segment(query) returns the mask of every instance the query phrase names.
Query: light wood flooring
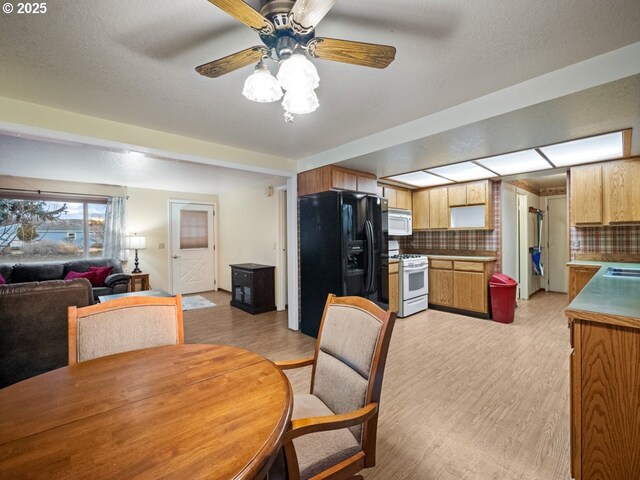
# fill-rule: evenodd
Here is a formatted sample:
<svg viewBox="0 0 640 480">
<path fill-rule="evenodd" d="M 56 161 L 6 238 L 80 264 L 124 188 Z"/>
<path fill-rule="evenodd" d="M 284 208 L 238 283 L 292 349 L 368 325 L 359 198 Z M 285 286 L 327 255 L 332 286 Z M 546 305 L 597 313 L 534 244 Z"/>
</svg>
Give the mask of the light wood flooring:
<svg viewBox="0 0 640 480">
<path fill-rule="evenodd" d="M 362 472 L 366 480 L 565 480 L 569 479 L 569 333 L 563 312 L 569 300 L 565 294 L 538 293 L 528 301 L 519 301 L 515 322 L 510 325 L 431 310 L 398 320 L 392 337 L 382 393 L 376 467 Z M 184 312 L 185 342 L 231 344 L 257 352 L 273 360 L 293 359 L 313 354 L 314 339 L 287 329 L 285 312 L 271 312 L 254 316 L 229 306 L 230 296 L 223 292 L 208 292 L 202 295 L 217 303 L 216 307 Z M 308 391 L 309 367 L 288 375 L 296 392 Z"/>
</svg>

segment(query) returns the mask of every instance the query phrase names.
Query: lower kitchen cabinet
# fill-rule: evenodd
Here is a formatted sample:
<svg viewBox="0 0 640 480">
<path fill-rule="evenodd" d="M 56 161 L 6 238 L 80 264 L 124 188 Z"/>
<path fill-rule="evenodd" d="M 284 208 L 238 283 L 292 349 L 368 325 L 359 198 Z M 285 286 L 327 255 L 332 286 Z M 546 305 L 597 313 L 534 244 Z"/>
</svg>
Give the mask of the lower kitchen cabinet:
<svg viewBox="0 0 640 480">
<path fill-rule="evenodd" d="M 627 480 L 640 478 L 640 351 L 640 322 L 631 320 L 621 321 L 614 316 L 585 312 L 568 312 L 572 352 L 570 358 L 571 473 L 575 480 L 605 479 L 610 480 Z"/>
<path fill-rule="evenodd" d="M 230 305 L 254 314 L 275 310 L 274 266 L 251 263 L 230 265 L 232 273 L 232 298 Z"/>
<path fill-rule="evenodd" d="M 429 268 L 429 304 L 434 304 L 451 307 L 454 305 L 453 274 L 453 270 L 445 270 L 433 268 Z"/>
<path fill-rule="evenodd" d="M 462 260 L 458 258 L 446 259 L 442 258 L 434 259 L 430 257 L 429 274 L 429 304 L 472 312 L 489 316 L 488 282 L 495 270 L 495 260 L 485 261 Z"/>
<path fill-rule="evenodd" d="M 397 313 L 399 308 L 399 275 L 398 270 L 399 266 L 398 262 L 394 262 L 389 264 L 389 281 L 388 285 L 389 307 L 389 311 Z"/>
<path fill-rule="evenodd" d="M 569 302 L 573 301 L 573 300 L 593 277 L 601 267 L 600 265 L 579 265 L 569 264 Z"/>
</svg>

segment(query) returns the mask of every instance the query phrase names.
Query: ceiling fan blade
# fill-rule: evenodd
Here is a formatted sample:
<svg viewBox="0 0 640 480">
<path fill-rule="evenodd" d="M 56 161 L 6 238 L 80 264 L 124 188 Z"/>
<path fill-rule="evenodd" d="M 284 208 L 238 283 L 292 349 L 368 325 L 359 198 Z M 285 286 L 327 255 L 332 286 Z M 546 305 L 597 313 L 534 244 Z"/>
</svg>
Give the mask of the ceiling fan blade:
<svg viewBox="0 0 640 480">
<path fill-rule="evenodd" d="M 392 46 L 374 44 L 352 41 L 318 37 L 311 40 L 307 43 L 308 52 L 314 57 L 322 59 L 341 62 L 382 69 L 387 67 L 395 58 L 396 49 Z"/>
<path fill-rule="evenodd" d="M 242 0 L 209 0 L 209 2 L 216 6 L 241 22 L 257 31 L 261 34 L 266 35 L 271 35 L 274 31 L 274 25 L 267 19 L 247 4 Z"/>
<path fill-rule="evenodd" d="M 196 67 L 196 71 L 201 75 L 212 78 L 216 78 L 253 63 L 257 63 L 262 57 L 268 53 L 268 49 L 263 46 L 255 46 L 235 53 L 214 61 Z"/>
<path fill-rule="evenodd" d="M 291 28 L 295 33 L 304 34 L 311 32 L 334 5 L 337 0 L 297 0 L 290 13 L 290 22 Z"/>
</svg>

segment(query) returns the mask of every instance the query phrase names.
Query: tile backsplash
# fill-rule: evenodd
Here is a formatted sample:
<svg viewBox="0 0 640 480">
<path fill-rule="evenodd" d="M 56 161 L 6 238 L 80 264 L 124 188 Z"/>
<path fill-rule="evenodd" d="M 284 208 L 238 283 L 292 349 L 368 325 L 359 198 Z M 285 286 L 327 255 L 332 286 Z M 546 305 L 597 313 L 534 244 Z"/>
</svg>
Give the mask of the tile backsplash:
<svg viewBox="0 0 640 480">
<path fill-rule="evenodd" d="M 635 254 L 640 254 L 640 226 L 635 225 L 631 226 L 612 226 L 590 227 L 571 227 L 570 236 L 571 260 L 575 259 L 575 253 L 596 253 Z"/>
</svg>

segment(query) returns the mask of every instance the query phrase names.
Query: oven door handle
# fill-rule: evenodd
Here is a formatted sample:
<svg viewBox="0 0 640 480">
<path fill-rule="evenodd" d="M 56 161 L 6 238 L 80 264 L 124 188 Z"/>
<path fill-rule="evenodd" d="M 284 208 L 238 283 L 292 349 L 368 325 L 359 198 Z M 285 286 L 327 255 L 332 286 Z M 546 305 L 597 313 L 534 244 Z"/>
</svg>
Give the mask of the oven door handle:
<svg viewBox="0 0 640 480">
<path fill-rule="evenodd" d="M 405 272 L 411 272 L 420 271 L 422 270 L 427 271 L 428 267 L 426 264 L 425 266 L 413 267 L 404 267 L 401 269 Z"/>
</svg>

